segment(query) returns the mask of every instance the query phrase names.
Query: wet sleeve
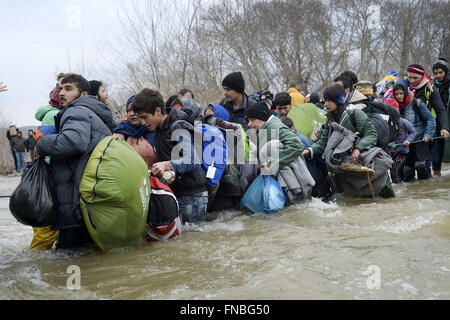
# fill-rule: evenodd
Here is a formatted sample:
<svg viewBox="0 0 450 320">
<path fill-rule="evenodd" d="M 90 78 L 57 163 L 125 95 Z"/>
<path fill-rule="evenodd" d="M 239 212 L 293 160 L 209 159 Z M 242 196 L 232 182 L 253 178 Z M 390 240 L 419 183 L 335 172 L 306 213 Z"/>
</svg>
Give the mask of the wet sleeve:
<svg viewBox="0 0 450 320">
<path fill-rule="evenodd" d="M 360 134 L 361 138 L 356 145 L 356 148 L 362 151 L 369 150 L 376 146 L 378 138 L 378 133 L 372 122 L 364 111 L 357 109 L 354 110 L 355 114 L 356 129 Z"/>
<path fill-rule="evenodd" d="M 406 128 L 407 134 L 408 132 L 406 140 L 410 141 L 410 142 L 414 141 L 414 140 L 416 136 L 416 131 L 413 125 L 407 120 L 402 118 L 402 122 L 404 121 Z"/>
<path fill-rule="evenodd" d="M 279 156 L 279 169 L 282 169 L 288 165 L 302 155 L 303 148 L 303 144 L 300 139 L 300 138 L 296 136 L 293 132 L 286 127 L 282 127 L 280 130 L 280 141 L 283 145 L 283 147 L 280 151 Z"/>
<path fill-rule="evenodd" d="M 311 154 L 311 158 L 317 158 L 321 155 L 322 155 L 325 149 L 328 142 L 329 130 L 329 122 L 327 121 L 321 128 L 322 133 L 318 141 L 314 143 L 311 147 L 307 148 L 310 152 Z"/>
</svg>

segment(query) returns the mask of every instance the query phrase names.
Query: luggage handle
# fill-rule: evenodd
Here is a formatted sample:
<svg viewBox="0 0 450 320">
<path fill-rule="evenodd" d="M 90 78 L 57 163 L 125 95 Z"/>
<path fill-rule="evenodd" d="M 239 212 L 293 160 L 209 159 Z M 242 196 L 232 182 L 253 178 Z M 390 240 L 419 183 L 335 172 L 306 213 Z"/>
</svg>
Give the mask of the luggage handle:
<svg viewBox="0 0 450 320">
<path fill-rule="evenodd" d="M 89 220 L 94 229 L 97 229 L 95 225 L 92 220 L 90 207 L 89 205 L 81 195 L 80 197 L 81 199 L 84 203 L 87 209 Z"/>
</svg>

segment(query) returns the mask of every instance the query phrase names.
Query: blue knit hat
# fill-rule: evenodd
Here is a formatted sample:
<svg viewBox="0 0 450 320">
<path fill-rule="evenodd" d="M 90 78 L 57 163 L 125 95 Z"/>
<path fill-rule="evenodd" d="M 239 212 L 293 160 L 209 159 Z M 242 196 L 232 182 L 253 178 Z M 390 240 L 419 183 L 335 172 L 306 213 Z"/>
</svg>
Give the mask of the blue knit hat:
<svg viewBox="0 0 450 320">
<path fill-rule="evenodd" d="M 127 101 L 126 104 L 126 108 L 128 108 L 129 104 L 133 102 L 135 98 L 135 95 L 131 96 Z"/>
</svg>

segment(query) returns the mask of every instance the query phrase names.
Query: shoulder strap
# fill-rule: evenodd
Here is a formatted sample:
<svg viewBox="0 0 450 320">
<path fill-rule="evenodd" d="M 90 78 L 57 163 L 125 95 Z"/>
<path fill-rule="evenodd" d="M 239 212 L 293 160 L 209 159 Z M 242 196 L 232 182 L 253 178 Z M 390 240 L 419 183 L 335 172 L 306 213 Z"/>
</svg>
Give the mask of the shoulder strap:
<svg viewBox="0 0 450 320">
<path fill-rule="evenodd" d="M 428 88 L 429 87 L 425 86 L 425 95 L 426 101 L 426 105 L 430 110 L 430 103 L 431 91 L 427 90 Z"/>
<path fill-rule="evenodd" d="M 354 109 L 350 114 L 347 108 L 346 111 L 349 115 L 351 123 L 356 133 L 358 131 L 356 126 L 355 111 Z"/>
</svg>

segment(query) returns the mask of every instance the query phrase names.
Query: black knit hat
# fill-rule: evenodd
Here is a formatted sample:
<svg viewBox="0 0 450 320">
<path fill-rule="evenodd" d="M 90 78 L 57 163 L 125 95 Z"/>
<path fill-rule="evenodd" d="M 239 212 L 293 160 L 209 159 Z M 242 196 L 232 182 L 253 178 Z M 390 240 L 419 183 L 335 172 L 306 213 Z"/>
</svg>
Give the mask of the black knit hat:
<svg viewBox="0 0 450 320">
<path fill-rule="evenodd" d="M 253 104 L 249 107 L 247 107 L 246 112 L 246 118 L 253 118 L 258 119 L 263 121 L 267 121 L 270 117 L 272 114 L 268 107 L 268 106 L 264 101 Z"/>
<path fill-rule="evenodd" d="M 225 86 L 236 91 L 240 93 L 244 93 L 245 89 L 245 84 L 244 79 L 241 72 L 235 72 L 228 75 L 224 78 L 222 82 L 222 86 Z"/>
<path fill-rule="evenodd" d="M 89 91 L 89 95 L 96 96 L 98 95 L 100 87 L 102 84 L 102 82 L 96 80 L 92 80 L 90 82 L 89 80 L 90 89 Z"/>
</svg>

